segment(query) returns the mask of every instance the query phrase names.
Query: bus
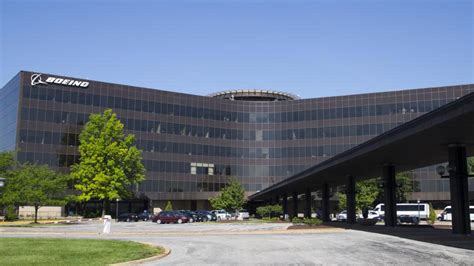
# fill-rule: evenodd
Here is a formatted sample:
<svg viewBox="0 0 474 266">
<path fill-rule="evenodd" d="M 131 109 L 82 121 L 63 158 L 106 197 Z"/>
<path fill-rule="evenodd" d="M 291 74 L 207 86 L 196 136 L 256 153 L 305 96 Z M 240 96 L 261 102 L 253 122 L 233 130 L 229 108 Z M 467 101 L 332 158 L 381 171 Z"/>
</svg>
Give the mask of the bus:
<svg viewBox="0 0 474 266">
<path fill-rule="evenodd" d="M 397 212 L 397 216 L 406 215 L 414 217 L 419 217 L 421 221 L 422 220 L 427 220 L 429 217 L 430 210 L 429 209 L 429 204 L 425 203 L 398 203 L 396 204 Z M 373 211 L 377 212 L 380 218 L 384 217 L 384 212 L 385 208 L 383 203 L 377 205 L 376 206 Z"/>
<path fill-rule="evenodd" d="M 452 221 L 452 208 L 450 205 L 445 207 L 442 213 L 438 215 L 437 219 L 440 221 Z M 474 207 L 472 204 L 470 207 L 469 205 L 470 216 L 470 220 L 473 221 L 474 221 Z"/>
</svg>

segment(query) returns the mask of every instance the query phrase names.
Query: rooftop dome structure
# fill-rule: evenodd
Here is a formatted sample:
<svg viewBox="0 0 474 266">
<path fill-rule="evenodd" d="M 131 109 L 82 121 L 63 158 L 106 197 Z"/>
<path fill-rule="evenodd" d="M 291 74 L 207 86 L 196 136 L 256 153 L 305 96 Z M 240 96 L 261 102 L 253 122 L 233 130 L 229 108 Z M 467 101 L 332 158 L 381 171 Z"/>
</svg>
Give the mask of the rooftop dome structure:
<svg viewBox="0 0 474 266">
<path fill-rule="evenodd" d="M 283 92 L 273 91 L 269 90 L 247 89 L 242 89 L 240 90 L 230 90 L 214 93 L 207 96 L 211 97 L 225 99 L 229 100 L 246 101 L 283 101 L 296 100 L 300 98 L 295 95 Z"/>
</svg>

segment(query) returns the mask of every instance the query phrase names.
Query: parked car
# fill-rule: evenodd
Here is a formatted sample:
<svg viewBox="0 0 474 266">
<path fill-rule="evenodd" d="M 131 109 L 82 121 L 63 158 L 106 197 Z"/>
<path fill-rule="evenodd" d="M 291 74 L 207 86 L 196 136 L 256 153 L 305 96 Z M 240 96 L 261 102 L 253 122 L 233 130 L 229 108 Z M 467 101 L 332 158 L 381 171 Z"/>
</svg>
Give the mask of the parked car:
<svg viewBox="0 0 474 266">
<path fill-rule="evenodd" d="M 187 210 L 180 210 L 176 211 L 188 217 L 190 223 L 200 221 L 200 217 L 194 212 Z"/>
<path fill-rule="evenodd" d="M 338 221 L 346 221 L 347 219 L 347 212 L 348 211 L 344 210 L 342 211 L 336 215 L 337 222 Z"/>
<path fill-rule="evenodd" d="M 139 219 L 138 215 L 134 213 L 123 213 L 119 215 L 117 220 L 120 222 L 120 221 L 129 222 L 133 221 L 137 222 Z"/>
<path fill-rule="evenodd" d="M 440 221 L 452 221 L 452 209 L 451 205 L 449 205 L 444 208 L 443 212 L 438 215 L 437 218 Z M 472 205 L 469 207 L 470 213 L 470 220 L 473 221 L 474 221 L 474 205 Z"/>
<path fill-rule="evenodd" d="M 153 217 L 152 222 L 156 222 L 157 224 L 166 223 L 179 223 L 177 224 L 185 223 L 189 222 L 189 218 L 185 215 L 179 212 L 173 211 L 163 211 Z"/>
<path fill-rule="evenodd" d="M 151 219 L 151 214 L 147 212 L 143 212 L 139 214 L 138 215 L 139 220 L 146 221 L 147 221 Z"/>
<path fill-rule="evenodd" d="M 212 210 L 211 212 L 215 215 L 216 215 L 218 221 L 222 220 L 226 220 L 230 219 L 231 216 L 227 211 L 223 210 Z"/>
<path fill-rule="evenodd" d="M 379 214 L 377 214 L 379 213 L 373 210 L 369 210 L 368 213 L 367 219 L 375 219 L 379 220 L 380 218 Z M 363 218 L 363 214 L 360 214 L 359 217 L 362 218 Z M 347 220 L 347 216 L 346 214 L 346 218 Z"/>
<path fill-rule="evenodd" d="M 245 219 L 249 219 L 250 215 L 249 217 L 249 213 L 246 209 L 242 209 L 237 212 L 239 218 Z"/>
<path fill-rule="evenodd" d="M 203 215 L 204 216 L 203 220 L 204 222 L 211 221 L 217 221 L 217 217 L 216 214 L 212 213 L 211 211 L 203 210 L 199 210 L 195 212 L 199 215 Z"/>
</svg>

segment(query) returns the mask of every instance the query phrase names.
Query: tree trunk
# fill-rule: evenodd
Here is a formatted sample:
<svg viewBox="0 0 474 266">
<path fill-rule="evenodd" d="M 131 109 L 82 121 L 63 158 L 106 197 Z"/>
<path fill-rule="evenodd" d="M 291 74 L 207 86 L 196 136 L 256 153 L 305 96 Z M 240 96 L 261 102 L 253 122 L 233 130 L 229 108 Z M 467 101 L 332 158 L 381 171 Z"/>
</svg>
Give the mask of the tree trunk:
<svg viewBox="0 0 474 266">
<path fill-rule="evenodd" d="M 38 204 L 34 204 L 36 205 L 33 207 L 35 207 L 35 211 L 34 222 L 35 224 L 38 223 L 37 220 L 37 216 L 39 207 Z"/>
</svg>

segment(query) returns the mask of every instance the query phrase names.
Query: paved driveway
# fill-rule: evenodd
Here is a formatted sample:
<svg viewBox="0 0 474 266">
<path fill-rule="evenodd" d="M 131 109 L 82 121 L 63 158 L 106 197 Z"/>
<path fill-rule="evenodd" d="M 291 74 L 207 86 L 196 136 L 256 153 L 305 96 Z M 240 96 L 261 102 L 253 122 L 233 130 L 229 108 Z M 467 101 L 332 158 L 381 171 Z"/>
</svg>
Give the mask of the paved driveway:
<svg viewBox="0 0 474 266">
<path fill-rule="evenodd" d="M 460 264 L 474 265 L 474 251 L 432 244 L 379 234 L 351 230 L 337 229 L 327 229 L 303 231 L 285 230 L 288 224 L 224 224 L 200 223 L 176 225 L 156 225 L 149 222 L 112 224 L 112 234 L 106 235 L 99 234 L 102 224 L 92 224 L 34 228 L 0 228 L 0 236 L 26 236 L 49 237 L 92 238 L 134 240 L 165 246 L 171 249 L 171 254 L 163 259 L 148 264 L 171 265 L 252 265 L 256 264 L 289 265 L 341 264 L 364 265 L 396 264 L 401 265 L 449 265 Z"/>
</svg>

